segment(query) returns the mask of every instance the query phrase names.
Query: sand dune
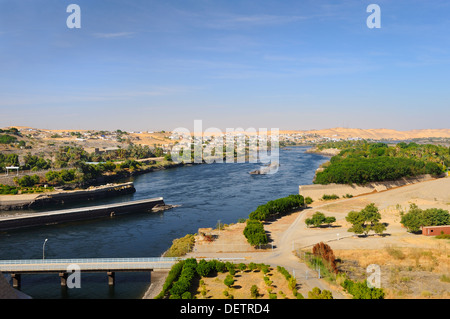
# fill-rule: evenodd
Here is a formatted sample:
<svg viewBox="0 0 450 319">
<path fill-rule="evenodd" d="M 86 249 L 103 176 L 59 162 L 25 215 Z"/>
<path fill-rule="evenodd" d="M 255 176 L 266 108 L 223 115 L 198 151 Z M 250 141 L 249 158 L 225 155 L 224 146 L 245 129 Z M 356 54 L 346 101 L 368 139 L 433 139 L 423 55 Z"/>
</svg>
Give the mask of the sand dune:
<svg viewBox="0 0 450 319">
<path fill-rule="evenodd" d="M 354 138 L 358 137 L 366 139 L 396 139 L 401 140 L 405 139 L 437 137 L 446 138 L 450 138 L 450 129 L 427 129 L 417 130 L 401 131 L 390 129 L 369 129 L 347 128 L 333 128 L 329 129 L 316 130 L 302 131 L 298 131 L 296 132 L 315 134 L 325 137 L 346 138 Z M 288 132 L 293 133 L 296 131 L 283 131 L 280 133 Z"/>
</svg>

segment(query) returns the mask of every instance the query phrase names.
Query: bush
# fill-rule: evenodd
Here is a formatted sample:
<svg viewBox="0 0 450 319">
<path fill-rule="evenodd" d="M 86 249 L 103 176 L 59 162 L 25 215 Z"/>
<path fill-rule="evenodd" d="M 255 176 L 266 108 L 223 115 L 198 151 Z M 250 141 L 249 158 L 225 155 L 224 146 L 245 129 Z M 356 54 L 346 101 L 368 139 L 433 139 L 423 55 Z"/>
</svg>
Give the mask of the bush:
<svg viewBox="0 0 450 319">
<path fill-rule="evenodd" d="M 181 272 L 179 279 L 175 282 L 170 290 L 170 295 L 175 295 L 182 296 L 185 292 L 189 290 L 191 283 L 192 280 L 197 272 L 196 273 L 197 262 L 195 258 L 189 258 L 191 259 L 186 259 Z"/>
<path fill-rule="evenodd" d="M 32 175 L 34 176 L 26 175 L 21 178 L 14 178 L 14 182 L 20 186 L 23 187 L 32 187 L 39 183 L 40 181 L 40 179 L 38 175 Z"/>
<path fill-rule="evenodd" d="M 330 195 L 326 194 L 325 193 L 322 197 L 323 200 L 332 200 L 339 199 L 339 196 L 335 194 Z"/>
<path fill-rule="evenodd" d="M 198 264 L 196 268 L 197 273 L 202 277 L 205 277 L 209 275 L 215 268 L 215 263 L 212 261 L 206 262 L 205 260 L 201 260 Z"/>
<path fill-rule="evenodd" d="M 320 242 L 314 246 L 312 251 L 313 255 L 319 257 L 324 261 L 324 265 L 326 265 L 329 271 L 334 273 L 337 274 L 338 270 L 336 265 L 336 261 L 334 253 L 330 246 L 322 242 Z"/>
<path fill-rule="evenodd" d="M 184 261 L 181 261 L 173 265 L 164 283 L 162 291 L 154 298 L 157 299 L 161 299 L 164 297 L 171 287 L 173 282 L 178 279 L 180 275 L 184 265 Z"/>
<path fill-rule="evenodd" d="M 256 220 L 248 220 L 245 228 L 243 233 L 249 243 L 254 246 L 261 244 L 266 244 L 268 243 L 268 239 L 266 234 L 264 228 L 263 224 L 260 221 Z"/>
<path fill-rule="evenodd" d="M 224 272 L 226 270 L 225 263 L 218 260 L 214 260 L 214 266 L 216 271 L 219 272 Z"/>
<path fill-rule="evenodd" d="M 262 221 L 272 218 L 278 215 L 283 215 L 293 210 L 304 206 L 305 202 L 303 196 L 299 195 L 289 195 L 288 197 L 277 199 L 269 202 L 264 205 L 258 206 L 256 210 L 249 215 L 249 219 L 252 219 Z"/>
<path fill-rule="evenodd" d="M 14 195 L 18 194 L 18 188 L 13 186 L 6 185 L 0 184 L 0 195 Z"/>
<path fill-rule="evenodd" d="M 232 275 L 227 275 L 224 281 L 224 283 L 227 287 L 231 288 L 235 281 Z"/>
<path fill-rule="evenodd" d="M 311 218 L 307 218 L 305 221 L 305 223 L 308 227 L 310 226 L 319 227 L 323 224 L 327 224 L 329 225 L 337 220 L 336 219 L 335 217 L 326 217 L 323 213 L 319 212 L 316 212 Z"/>
<path fill-rule="evenodd" d="M 17 138 L 9 135 L 4 134 L 6 135 L 0 135 L 0 144 L 9 144 L 13 143 L 17 141 Z"/>
<path fill-rule="evenodd" d="M 256 285 L 252 285 L 250 289 L 251 297 L 256 299 L 257 298 L 259 297 L 259 290 L 257 286 Z"/>
<path fill-rule="evenodd" d="M 326 290 L 321 291 L 318 287 L 316 287 L 311 290 L 313 291 L 308 292 L 308 298 L 311 299 L 333 299 L 332 293 L 330 291 Z"/>
<path fill-rule="evenodd" d="M 60 171 L 50 171 L 46 173 L 45 177 L 48 182 L 55 184 L 64 184 L 68 183 L 73 182 L 76 180 L 76 171 L 75 169 L 71 169 L 67 170 L 68 169 L 64 169 Z"/>
<path fill-rule="evenodd" d="M 385 294 L 382 288 L 369 288 L 367 285 L 367 281 L 361 282 L 355 282 L 351 280 L 346 279 L 342 285 L 345 290 L 352 295 L 353 295 L 353 299 L 384 299 Z"/>
</svg>

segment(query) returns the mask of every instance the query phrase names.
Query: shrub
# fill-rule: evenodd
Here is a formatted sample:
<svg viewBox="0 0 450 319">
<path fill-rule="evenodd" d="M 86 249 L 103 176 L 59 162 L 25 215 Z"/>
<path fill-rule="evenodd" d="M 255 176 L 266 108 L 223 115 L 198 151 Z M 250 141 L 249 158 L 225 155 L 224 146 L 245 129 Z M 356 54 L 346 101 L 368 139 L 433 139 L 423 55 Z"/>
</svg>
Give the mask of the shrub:
<svg viewBox="0 0 450 319">
<path fill-rule="evenodd" d="M 248 265 L 248 269 L 251 271 L 255 270 L 256 268 L 257 270 L 257 265 L 253 262 L 252 262 Z"/>
<path fill-rule="evenodd" d="M 224 281 L 224 283 L 227 287 L 231 288 L 235 281 L 232 275 L 227 275 Z"/>
<path fill-rule="evenodd" d="M 205 277 L 209 275 L 215 268 L 215 264 L 212 260 L 208 262 L 203 259 L 198 264 L 196 268 L 197 273 L 202 277 Z"/>
<path fill-rule="evenodd" d="M 18 192 L 18 188 L 13 186 L 6 185 L 0 184 L 0 195 L 16 195 Z"/>
<path fill-rule="evenodd" d="M 225 263 L 218 260 L 214 260 L 214 266 L 216 271 L 219 272 L 224 272 L 226 269 Z"/>
<path fill-rule="evenodd" d="M 192 296 L 190 292 L 188 291 L 187 291 L 183 293 L 181 297 L 183 299 L 192 299 Z"/>
<path fill-rule="evenodd" d="M 321 258 L 325 261 L 325 265 L 327 265 L 328 270 L 334 273 L 338 273 L 338 270 L 336 266 L 336 261 L 334 253 L 330 246 L 321 242 L 313 246 L 312 254 L 314 255 Z"/>
<path fill-rule="evenodd" d="M 197 262 L 195 258 L 188 258 L 190 259 L 186 259 L 181 272 L 179 279 L 175 282 L 170 290 L 170 294 L 172 295 L 176 295 L 181 296 L 190 288 L 191 282 L 191 281 L 194 277 L 196 273 Z"/>
<path fill-rule="evenodd" d="M 339 196 L 335 194 L 330 195 L 326 194 L 325 193 L 322 197 L 323 200 L 332 200 L 339 199 Z"/>
<path fill-rule="evenodd" d="M 164 297 L 171 287 L 172 283 L 178 278 L 183 268 L 184 262 L 185 261 L 181 261 L 173 265 L 164 283 L 162 291 L 154 298 L 156 299 L 160 299 Z"/>
<path fill-rule="evenodd" d="M 256 285 L 252 285 L 250 289 L 250 291 L 251 297 L 256 299 L 257 297 L 258 299 L 259 294 L 259 290 L 257 286 Z"/>
<path fill-rule="evenodd" d="M 283 215 L 293 210 L 299 208 L 303 206 L 305 202 L 303 196 L 299 195 L 289 195 L 288 197 L 276 199 L 268 202 L 264 205 L 258 206 L 256 210 L 249 215 L 249 218 L 257 220 L 262 221 L 275 217 L 277 215 Z"/>
<path fill-rule="evenodd" d="M 261 244 L 266 244 L 268 243 L 268 239 L 266 234 L 264 228 L 263 224 L 259 221 L 257 220 L 253 220 L 249 219 L 245 228 L 243 232 L 249 243 L 254 246 Z"/>
<path fill-rule="evenodd" d="M 311 218 L 307 218 L 305 221 L 305 223 L 308 227 L 312 225 L 312 226 L 316 227 L 320 227 L 322 224 L 326 224 L 330 225 L 332 223 L 336 221 L 336 218 L 332 216 L 328 217 L 326 217 L 323 213 L 319 212 L 316 212 Z"/>
<path fill-rule="evenodd" d="M 34 176 L 26 175 L 21 178 L 14 178 L 14 182 L 20 186 L 23 187 L 32 187 L 39 183 L 40 181 L 40 179 L 38 175 L 32 175 Z"/>
<path fill-rule="evenodd" d="M 265 276 L 263 278 L 266 285 L 270 287 L 272 285 L 273 281 L 271 281 L 269 277 Z"/>
<path fill-rule="evenodd" d="M 242 272 L 246 270 L 247 269 L 247 265 L 245 263 L 241 263 L 238 265 L 238 269 Z"/>
<path fill-rule="evenodd" d="M 17 141 L 17 138 L 9 135 L 4 134 L 6 135 L 0 135 L 0 144 L 9 144 L 13 143 Z"/>
<path fill-rule="evenodd" d="M 321 290 L 317 287 L 316 287 L 311 290 L 313 291 L 308 292 L 308 298 L 311 299 L 333 299 L 333 297 L 331 292 L 327 290 Z"/>
<path fill-rule="evenodd" d="M 382 288 L 368 288 L 367 281 L 361 282 L 355 282 L 351 280 L 346 279 L 342 285 L 345 290 L 352 295 L 353 295 L 353 299 L 384 299 L 385 294 Z"/>
</svg>

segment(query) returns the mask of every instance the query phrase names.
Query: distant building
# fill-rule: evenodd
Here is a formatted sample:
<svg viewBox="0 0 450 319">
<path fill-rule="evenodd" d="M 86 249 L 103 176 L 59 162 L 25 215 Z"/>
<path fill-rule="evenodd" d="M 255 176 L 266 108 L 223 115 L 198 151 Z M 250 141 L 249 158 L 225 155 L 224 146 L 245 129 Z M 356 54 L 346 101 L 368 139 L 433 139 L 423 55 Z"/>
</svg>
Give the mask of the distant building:
<svg viewBox="0 0 450 319">
<path fill-rule="evenodd" d="M 426 236 L 436 236 L 442 234 L 440 233 L 446 234 L 450 234 L 450 225 L 444 225 L 442 226 L 427 226 L 422 228 L 422 234 Z"/>
</svg>

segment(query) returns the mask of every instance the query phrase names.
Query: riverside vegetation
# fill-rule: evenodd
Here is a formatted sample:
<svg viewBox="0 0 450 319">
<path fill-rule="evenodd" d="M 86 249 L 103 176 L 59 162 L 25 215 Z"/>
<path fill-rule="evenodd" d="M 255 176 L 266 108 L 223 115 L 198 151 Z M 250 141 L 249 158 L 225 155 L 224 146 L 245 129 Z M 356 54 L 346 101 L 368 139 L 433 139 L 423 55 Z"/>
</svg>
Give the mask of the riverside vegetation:
<svg viewBox="0 0 450 319">
<path fill-rule="evenodd" d="M 133 174 L 146 172 L 160 168 L 167 168 L 178 165 L 173 163 L 169 154 L 163 154 L 162 149 L 157 148 L 151 149 L 147 146 L 135 145 L 131 145 L 126 149 L 119 149 L 100 155 L 93 153 L 89 154 L 82 147 L 74 146 L 68 146 L 60 147 L 54 155 L 55 160 L 45 159 L 36 155 L 27 154 L 23 159 L 23 165 L 19 166 L 19 158 L 17 154 L 13 154 L 5 155 L 0 152 L 0 171 L 5 171 L 5 166 L 17 166 L 21 169 L 34 171 L 47 170 L 44 177 L 36 174 L 32 174 L 14 178 L 15 186 L 0 185 L 0 193 L 4 195 L 9 194 L 13 195 L 18 194 L 49 191 L 53 190 L 57 186 L 78 186 L 89 185 L 97 180 L 101 178 L 115 179 L 125 177 Z M 156 162 L 150 159 L 163 155 L 164 155 L 164 160 Z M 140 159 L 149 159 L 147 162 L 139 162 Z"/>
<path fill-rule="evenodd" d="M 317 147 L 319 151 L 323 149 L 332 148 L 342 149 L 339 154 L 331 158 L 329 164 L 324 165 L 324 170 L 317 173 L 314 183 L 319 184 L 328 184 L 332 183 L 343 184 L 365 184 L 371 182 L 391 181 L 406 177 L 412 177 L 425 174 L 430 174 L 434 176 L 438 176 L 442 174 L 450 164 L 450 148 L 444 146 L 428 144 L 424 145 L 413 143 L 408 144 L 403 142 L 393 146 L 389 146 L 385 143 L 370 143 L 366 141 L 331 142 L 322 144 Z"/>
<path fill-rule="evenodd" d="M 208 297 L 234 299 L 235 297 L 240 299 L 245 298 L 249 299 L 266 298 L 274 299 L 281 298 L 289 298 L 304 299 L 303 295 L 297 291 L 297 283 L 295 279 L 285 268 L 278 266 L 276 270 L 268 265 L 261 263 L 237 264 L 229 262 L 223 262 L 215 259 L 207 261 L 203 259 L 198 262 L 194 257 L 180 261 L 171 268 L 160 293 L 154 299 L 185 299 L 208 298 Z M 288 291 L 281 291 L 280 287 L 288 288 Z M 249 281 L 245 280 L 248 277 L 252 279 Z M 235 284 L 239 281 L 239 285 Z M 264 286 L 264 290 L 260 289 Z M 286 293 L 290 291 L 288 295 Z"/>
</svg>

